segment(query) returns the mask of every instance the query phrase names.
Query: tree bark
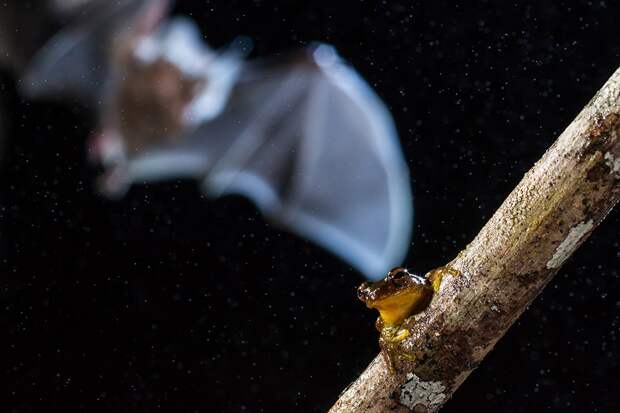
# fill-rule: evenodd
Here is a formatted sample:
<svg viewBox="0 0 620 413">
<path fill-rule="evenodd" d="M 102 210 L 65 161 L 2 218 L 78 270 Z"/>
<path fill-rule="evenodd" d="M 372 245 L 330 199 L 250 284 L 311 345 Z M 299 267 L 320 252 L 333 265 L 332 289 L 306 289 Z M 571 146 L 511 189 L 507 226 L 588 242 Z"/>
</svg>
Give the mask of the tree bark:
<svg viewBox="0 0 620 413">
<path fill-rule="evenodd" d="M 555 274 L 566 260 L 601 222 L 620 199 L 620 69 L 618 69 L 542 157 L 524 177 L 477 236 L 448 266 L 460 271 L 460 275 L 446 277 L 427 310 L 416 317 L 409 326 L 411 336 L 401 345 L 415 361 L 401 364 L 398 374 L 389 374 L 381 356 L 376 357 L 361 376 L 344 391 L 329 413 L 360 412 L 378 412 L 437 411 L 476 367 Z"/>
</svg>

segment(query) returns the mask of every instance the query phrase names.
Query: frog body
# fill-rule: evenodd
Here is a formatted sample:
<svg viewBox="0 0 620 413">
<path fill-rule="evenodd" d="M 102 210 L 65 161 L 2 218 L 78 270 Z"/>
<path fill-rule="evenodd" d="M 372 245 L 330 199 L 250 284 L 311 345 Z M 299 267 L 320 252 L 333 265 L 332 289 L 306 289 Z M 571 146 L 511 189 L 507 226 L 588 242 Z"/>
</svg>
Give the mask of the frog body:
<svg viewBox="0 0 620 413">
<path fill-rule="evenodd" d="M 430 272 L 424 277 L 411 273 L 407 269 L 399 267 L 390 271 L 385 278 L 376 282 L 365 282 L 358 289 L 358 298 L 365 303 L 368 308 L 379 310 L 379 316 L 375 325 L 380 334 L 379 342 L 383 356 L 391 373 L 395 372 L 396 362 L 401 359 L 412 360 L 412 355 L 402 352 L 400 345 L 410 334 L 407 321 L 413 316 L 425 310 L 431 302 L 434 292 L 439 290 L 443 276 L 448 271 L 454 275 L 456 271 L 445 267 L 441 267 Z"/>
</svg>

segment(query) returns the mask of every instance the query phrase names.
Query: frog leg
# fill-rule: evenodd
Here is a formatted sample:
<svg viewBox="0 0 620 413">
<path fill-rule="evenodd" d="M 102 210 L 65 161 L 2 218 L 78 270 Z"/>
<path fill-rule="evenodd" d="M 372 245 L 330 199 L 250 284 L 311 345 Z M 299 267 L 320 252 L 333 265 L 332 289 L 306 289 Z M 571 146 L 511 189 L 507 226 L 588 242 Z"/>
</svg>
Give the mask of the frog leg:
<svg viewBox="0 0 620 413">
<path fill-rule="evenodd" d="M 387 367 L 390 374 L 394 375 L 396 371 L 395 368 L 395 361 L 393 358 L 392 351 L 391 347 L 389 343 L 389 339 L 385 339 L 383 331 L 379 339 L 379 343 L 381 350 L 381 354 Z"/>
<path fill-rule="evenodd" d="M 398 343 L 399 343 L 405 340 L 410 335 L 409 330 L 404 328 L 401 328 L 397 330 L 392 339 L 393 342 Z"/>
<path fill-rule="evenodd" d="M 409 330 L 405 328 L 400 328 L 396 333 L 392 339 L 393 351 L 399 359 L 404 359 L 409 361 L 413 361 L 414 357 L 410 354 L 406 352 L 401 349 L 400 345 L 404 340 L 410 336 Z"/>
<path fill-rule="evenodd" d="M 447 266 L 440 267 L 430 271 L 426 274 L 426 278 L 430 281 L 435 292 L 439 291 L 440 286 L 443 279 L 447 274 L 454 277 L 461 275 L 459 271 L 447 265 Z"/>
<path fill-rule="evenodd" d="M 390 374 L 394 374 L 396 370 L 396 362 L 400 359 L 413 360 L 413 357 L 405 353 L 400 349 L 400 345 L 410 334 L 408 330 L 409 329 L 397 327 L 395 328 L 385 328 L 382 332 L 379 341 L 380 346 L 382 350 L 382 354 L 388 368 Z"/>
</svg>

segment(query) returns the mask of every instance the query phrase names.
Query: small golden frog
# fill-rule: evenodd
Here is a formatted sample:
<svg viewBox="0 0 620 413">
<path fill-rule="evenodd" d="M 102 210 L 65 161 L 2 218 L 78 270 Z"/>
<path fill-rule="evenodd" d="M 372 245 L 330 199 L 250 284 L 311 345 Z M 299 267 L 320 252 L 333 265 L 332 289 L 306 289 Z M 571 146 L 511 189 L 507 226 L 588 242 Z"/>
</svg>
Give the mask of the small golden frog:
<svg viewBox="0 0 620 413">
<path fill-rule="evenodd" d="M 379 310 L 379 316 L 375 325 L 380 334 L 379 343 L 385 361 L 391 373 L 395 373 L 395 364 L 397 360 L 403 359 L 412 360 L 411 355 L 402 352 L 399 344 L 409 336 L 409 331 L 404 325 L 408 318 L 425 310 L 430 303 L 434 293 L 439 289 L 443 275 L 447 272 L 453 275 L 458 272 L 445 266 L 431 271 L 424 277 L 413 274 L 404 268 L 399 267 L 390 271 L 384 279 L 376 282 L 365 282 L 357 290 L 358 298 L 366 304 L 368 308 L 373 308 Z"/>
</svg>

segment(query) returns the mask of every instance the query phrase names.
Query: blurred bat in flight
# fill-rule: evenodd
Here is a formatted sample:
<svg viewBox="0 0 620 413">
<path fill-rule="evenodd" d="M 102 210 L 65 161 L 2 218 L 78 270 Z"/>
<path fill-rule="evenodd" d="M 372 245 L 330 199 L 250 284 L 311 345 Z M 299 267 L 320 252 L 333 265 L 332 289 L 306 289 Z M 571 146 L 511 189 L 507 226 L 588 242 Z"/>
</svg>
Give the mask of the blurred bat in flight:
<svg viewBox="0 0 620 413">
<path fill-rule="evenodd" d="M 21 79 L 22 91 L 29 97 L 69 95 L 83 99 L 99 112 L 99 130 L 89 143 L 90 158 L 105 169 L 98 183 L 102 193 L 112 197 L 122 196 L 132 184 L 183 177 L 199 179 L 207 195 L 239 194 L 250 198 L 270 221 L 313 241 L 349 262 L 369 278 L 377 278 L 402 261 L 408 248 L 412 223 L 412 200 L 408 170 L 401 151 L 393 121 L 385 105 L 364 80 L 327 45 L 317 44 L 283 58 L 245 61 L 250 45 L 248 39 L 238 39 L 224 50 L 210 50 L 191 20 L 179 17 L 167 19 L 168 1 L 125 0 L 91 2 L 73 23 L 51 38 L 36 54 Z"/>
</svg>

